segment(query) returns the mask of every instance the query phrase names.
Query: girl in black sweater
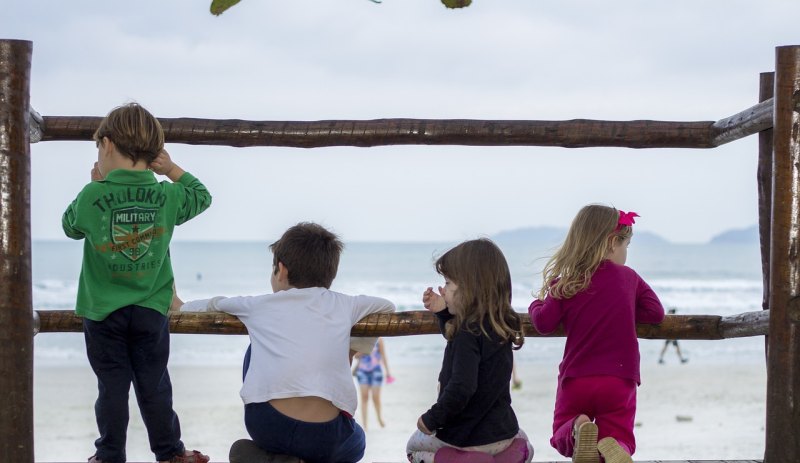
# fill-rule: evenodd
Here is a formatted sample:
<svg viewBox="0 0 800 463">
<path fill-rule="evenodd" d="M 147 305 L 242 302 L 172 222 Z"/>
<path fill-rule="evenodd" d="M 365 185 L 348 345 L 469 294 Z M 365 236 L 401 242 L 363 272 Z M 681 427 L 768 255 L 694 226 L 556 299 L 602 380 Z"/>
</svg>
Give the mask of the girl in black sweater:
<svg viewBox="0 0 800 463">
<path fill-rule="evenodd" d="M 520 317 L 511 307 L 511 281 L 508 266 L 500 249 L 488 238 L 464 242 L 442 255 L 435 263 L 436 271 L 445 278 L 445 285 L 436 294 L 430 286 L 422 296 L 425 308 L 435 313 L 447 344 L 439 377 L 439 392 L 437 402 L 417 420 L 418 429 L 409 440 L 406 453 L 410 462 L 439 463 L 457 462 L 493 463 L 516 463 L 531 462 L 533 449 L 518 423 L 511 405 L 510 385 L 513 363 L 512 351 L 520 348 L 524 341 Z"/>
</svg>

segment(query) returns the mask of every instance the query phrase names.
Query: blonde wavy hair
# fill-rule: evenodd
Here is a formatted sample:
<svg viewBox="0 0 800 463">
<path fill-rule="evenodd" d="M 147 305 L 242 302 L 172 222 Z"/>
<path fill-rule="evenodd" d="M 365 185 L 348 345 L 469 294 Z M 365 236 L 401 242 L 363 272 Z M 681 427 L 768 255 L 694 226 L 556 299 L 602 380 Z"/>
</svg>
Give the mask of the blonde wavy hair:
<svg viewBox="0 0 800 463">
<path fill-rule="evenodd" d="M 435 267 L 437 272 L 455 283 L 458 287 L 454 297 L 458 300 L 459 310 L 455 310 L 454 319 L 448 321 L 445 332 L 445 337 L 450 340 L 460 330 L 464 329 L 474 333 L 478 326 L 483 335 L 489 337 L 484 323 L 487 319 L 491 328 L 503 342 L 512 342 L 514 350 L 520 349 L 524 342 L 521 318 L 511 307 L 512 289 L 510 273 L 505 257 L 497 245 L 490 240 L 485 238 L 464 242 L 451 249 L 436 260 Z"/>
<path fill-rule="evenodd" d="M 543 276 L 542 286 L 537 297 L 542 300 L 548 295 L 557 299 L 568 299 L 588 287 L 594 272 L 607 255 L 612 246 L 632 236 L 632 230 L 630 226 L 619 225 L 619 211 L 612 207 L 592 203 L 582 208 L 574 218 L 564 242 L 547 262 L 542 272 Z"/>
</svg>

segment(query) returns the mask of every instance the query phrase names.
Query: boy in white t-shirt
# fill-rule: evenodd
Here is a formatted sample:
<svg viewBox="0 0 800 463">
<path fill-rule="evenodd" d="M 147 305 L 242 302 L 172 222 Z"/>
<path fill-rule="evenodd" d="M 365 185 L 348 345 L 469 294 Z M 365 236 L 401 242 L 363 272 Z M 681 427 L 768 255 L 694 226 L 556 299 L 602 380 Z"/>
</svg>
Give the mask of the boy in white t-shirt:
<svg viewBox="0 0 800 463">
<path fill-rule="evenodd" d="M 273 253 L 272 294 L 244 297 L 223 297 L 187 302 L 181 311 L 217 311 L 236 315 L 247 328 L 251 343 L 244 365 L 244 382 L 240 394 L 245 405 L 245 424 L 252 440 L 238 440 L 231 448 L 230 461 L 294 461 L 298 458 L 308 463 L 323 462 L 358 462 L 363 456 L 365 445 L 364 431 L 353 418 L 357 404 L 357 396 L 350 368 L 353 351 L 370 350 L 375 339 L 355 339 L 351 347 L 350 332 L 353 325 L 368 314 L 394 311 L 394 304 L 382 298 L 366 296 L 350 296 L 328 290 L 336 275 L 343 244 L 336 235 L 315 223 L 301 223 L 290 228 L 270 248 Z"/>
</svg>

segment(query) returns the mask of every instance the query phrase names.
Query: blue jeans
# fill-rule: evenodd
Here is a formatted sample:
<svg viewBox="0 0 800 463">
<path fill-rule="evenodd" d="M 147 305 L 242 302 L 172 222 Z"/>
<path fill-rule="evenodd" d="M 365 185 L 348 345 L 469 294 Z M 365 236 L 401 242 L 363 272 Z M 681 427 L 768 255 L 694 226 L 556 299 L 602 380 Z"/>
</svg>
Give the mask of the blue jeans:
<svg viewBox="0 0 800 463">
<path fill-rule="evenodd" d="M 184 445 L 180 439 L 181 432 L 178 418 L 172 407 L 172 387 L 167 367 L 170 344 L 168 318 L 152 309 L 132 305 L 118 309 L 102 321 L 83 320 L 85 338 L 88 360 L 97 377 L 98 385 L 98 397 L 95 403 L 95 413 L 100 436 L 95 442 L 97 458 L 106 463 L 124 463 L 126 459 L 125 449 L 129 417 L 128 402 L 130 387 L 133 383 L 139 408 L 147 431 L 151 449 L 157 460 L 167 460 L 184 452 Z"/>
<path fill-rule="evenodd" d="M 245 404 L 245 426 L 250 436 L 259 447 L 268 452 L 296 456 L 308 463 L 356 463 L 363 458 L 366 444 L 364 431 L 352 417 L 341 414 L 332 421 L 321 423 L 313 423 L 300 421 L 281 414 L 267 402 Z M 246 374 L 250 364 L 251 348 L 247 348 L 243 364 L 243 378 Z"/>
<path fill-rule="evenodd" d="M 245 404 L 245 427 L 256 445 L 268 452 L 296 456 L 308 463 L 356 463 L 363 458 L 366 443 L 364 431 L 351 417 L 341 414 L 332 421 L 321 423 L 313 423 L 296 420 L 280 413 L 267 402 Z"/>
</svg>

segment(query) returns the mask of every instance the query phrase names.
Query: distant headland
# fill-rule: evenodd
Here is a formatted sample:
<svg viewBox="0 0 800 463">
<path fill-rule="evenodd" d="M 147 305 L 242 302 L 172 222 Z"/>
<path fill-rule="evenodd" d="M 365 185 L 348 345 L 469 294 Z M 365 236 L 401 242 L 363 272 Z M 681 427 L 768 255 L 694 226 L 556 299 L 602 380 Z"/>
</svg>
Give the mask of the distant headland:
<svg viewBox="0 0 800 463">
<path fill-rule="evenodd" d="M 499 243 L 509 244 L 534 243 L 545 246 L 555 246 L 561 243 L 567 231 L 565 228 L 542 226 L 540 227 L 528 227 L 504 231 L 494 234 L 491 238 Z M 708 242 L 699 244 L 724 245 L 759 244 L 759 234 L 757 224 L 746 228 L 726 230 L 712 237 Z M 635 235 L 636 243 L 646 245 L 666 245 L 675 244 L 655 233 L 644 231 L 638 231 Z"/>
</svg>

